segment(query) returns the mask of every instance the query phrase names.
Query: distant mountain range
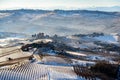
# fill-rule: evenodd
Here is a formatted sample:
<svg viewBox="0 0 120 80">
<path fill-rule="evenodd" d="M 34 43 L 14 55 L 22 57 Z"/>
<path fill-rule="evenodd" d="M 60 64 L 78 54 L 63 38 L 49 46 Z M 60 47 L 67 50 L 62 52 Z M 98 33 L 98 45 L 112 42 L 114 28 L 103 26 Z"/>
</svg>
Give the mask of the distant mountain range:
<svg viewBox="0 0 120 80">
<path fill-rule="evenodd" d="M 5 32 L 25 33 L 32 34 L 39 32 L 43 32 L 50 35 L 56 34 L 63 35 L 73 34 L 84 33 L 100 32 L 109 33 L 119 33 L 120 31 L 120 12 L 112 12 L 98 11 L 80 10 L 52 10 L 54 11 L 48 10 L 35 10 L 25 9 L 21 9 L 19 10 L 1 10 L 0 13 L 0 31 Z"/>
<path fill-rule="evenodd" d="M 102 11 L 115 12 L 120 12 L 120 6 L 115 6 L 111 7 L 100 7 L 90 8 L 86 8 L 89 10 L 97 10 Z"/>
</svg>

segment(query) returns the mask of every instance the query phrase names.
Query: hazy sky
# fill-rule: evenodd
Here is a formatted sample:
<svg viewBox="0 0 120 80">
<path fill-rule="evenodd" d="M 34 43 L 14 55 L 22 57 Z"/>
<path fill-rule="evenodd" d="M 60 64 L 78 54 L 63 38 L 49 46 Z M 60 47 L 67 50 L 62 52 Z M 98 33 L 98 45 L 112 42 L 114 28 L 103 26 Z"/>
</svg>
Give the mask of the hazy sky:
<svg viewBox="0 0 120 80">
<path fill-rule="evenodd" d="M 72 9 L 77 8 L 75 9 L 79 8 L 83 8 L 94 7 L 107 7 L 116 6 L 120 6 L 120 0 L 0 0 L 0 9 L 17 9 L 22 8 L 37 9 Z"/>
</svg>

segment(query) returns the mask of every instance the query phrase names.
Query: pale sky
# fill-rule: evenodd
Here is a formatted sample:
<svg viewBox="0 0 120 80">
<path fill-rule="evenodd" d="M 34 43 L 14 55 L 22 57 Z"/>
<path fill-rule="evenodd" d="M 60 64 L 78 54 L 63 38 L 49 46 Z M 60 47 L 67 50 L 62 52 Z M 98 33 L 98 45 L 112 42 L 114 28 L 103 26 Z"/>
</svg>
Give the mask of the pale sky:
<svg viewBox="0 0 120 80">
<path fill-rule="evenodd" d="M 22 9 L 20 8 L 29 9 L 73 9 L 81 8 L 85 9 L 83 8 L 96 7 L 107 7 L 116 6 L 120 6 L 120 0 L 0 0 L 0 8 L 1 10 L 6 9 Z"/>
</svg>

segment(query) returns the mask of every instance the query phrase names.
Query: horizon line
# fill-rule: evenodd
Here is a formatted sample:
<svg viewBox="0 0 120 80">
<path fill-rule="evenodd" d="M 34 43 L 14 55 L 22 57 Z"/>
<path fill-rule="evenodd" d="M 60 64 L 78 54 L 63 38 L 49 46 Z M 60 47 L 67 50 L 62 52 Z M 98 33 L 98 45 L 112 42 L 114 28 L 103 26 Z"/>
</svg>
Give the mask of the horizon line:
<svg viewBox="0 0 120 80">
<path fill-rule="evenodd" d="M 100 10 L 96 10 L 84 9 L 78 9 L 80 8 L 76 9 L 58 9 L 60 8 L 52 9 L 37 9 L 33 8 L 35 9 L 29 8 L 20 8 L 16 9 L 0 9 L 0 11 L 6 11 L 19 10 L 37 10 L 50 11 L 60 10 L 67 11 L 74 10 L 72 11 L 76 10 L 80 10 L 83 11 L 81 10 L 86 11 L 93 11 L 106 12 L 120 12 L 120 11 L 110 11 Z"/>
</svg>

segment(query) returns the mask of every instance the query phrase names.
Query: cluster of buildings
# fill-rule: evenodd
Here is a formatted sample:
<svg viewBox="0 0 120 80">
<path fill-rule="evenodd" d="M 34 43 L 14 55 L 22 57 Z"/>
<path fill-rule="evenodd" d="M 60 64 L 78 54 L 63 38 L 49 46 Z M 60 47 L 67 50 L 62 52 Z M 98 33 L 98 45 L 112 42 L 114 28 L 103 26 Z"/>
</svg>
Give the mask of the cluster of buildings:
<svg viewBox="0 0 120 80">
<path fill-rule="evenodd" d="M 45 35 L 44 33 L 37 33 L 39 34 L 35 34 L 31 36 L 36 39 L 49 38 L 49 35 Z"/>
</svg>

